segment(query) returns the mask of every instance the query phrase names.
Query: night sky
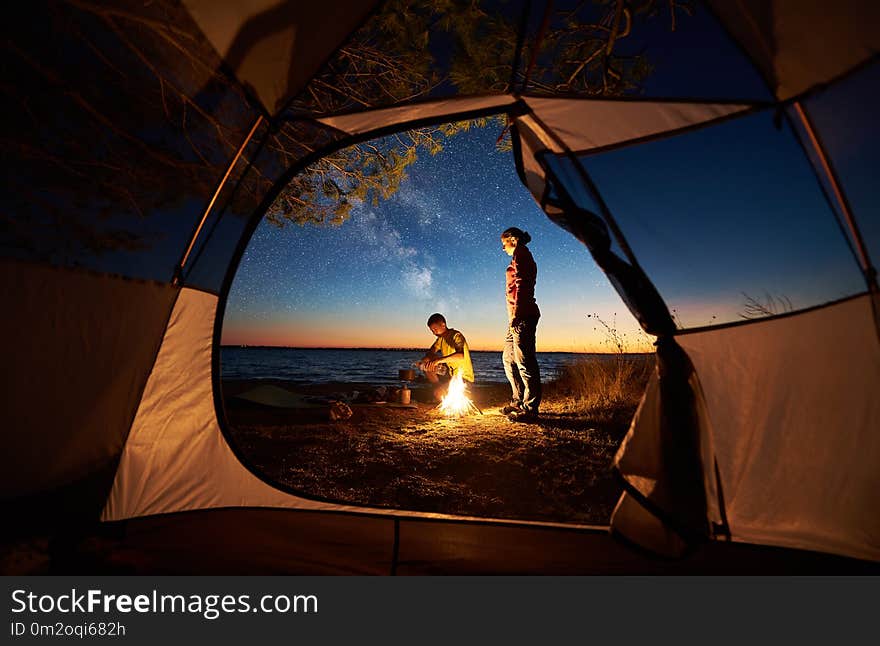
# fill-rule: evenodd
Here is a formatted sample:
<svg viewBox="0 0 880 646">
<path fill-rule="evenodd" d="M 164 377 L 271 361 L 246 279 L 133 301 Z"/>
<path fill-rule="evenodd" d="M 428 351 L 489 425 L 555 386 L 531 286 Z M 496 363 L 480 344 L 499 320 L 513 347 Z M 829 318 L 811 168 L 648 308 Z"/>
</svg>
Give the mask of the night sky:
<svg viewBox="0 0 880 646">
<path fill-rule="evenodd" d="M 499 349 L 507 326 L 504 290 L 508 256 L 501 250 L 500 233 L 512 225 L 526 230 L 532 235 L 531 249 L 539 268 L 536 297 L 543 314 L 538 330 L 538 351 L 609 351 L 606 333 L 588 314 L 596 314 L 623 333 L 634 349 L 650 350 L 650 343 L 581 243 L 546 218 L 516 176 L 512 154 L 495 150 L 498 127 L 492 126 L 458 134 L 447 141 L 444 150 L 435 156 L 422 152 L 398 193 L 375 208 L 365 204 L 354 207 L 350 219 L 338 227 L 288 225 L 281 229 L 264 221 L 257 229 L 244 256 L 228 300 L 222 343 L 308 347 L 428 347 L 433 338 L 425 322 L 434 311 L 444 313 L 450 326 L 463 331 L 472 349 Z"/>
</svg>

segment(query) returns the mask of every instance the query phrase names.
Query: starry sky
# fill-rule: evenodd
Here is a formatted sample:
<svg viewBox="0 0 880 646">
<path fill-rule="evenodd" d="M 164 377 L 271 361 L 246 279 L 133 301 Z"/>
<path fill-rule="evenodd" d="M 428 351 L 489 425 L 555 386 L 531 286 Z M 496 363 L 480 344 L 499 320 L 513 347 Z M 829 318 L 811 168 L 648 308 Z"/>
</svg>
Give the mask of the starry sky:
<svg viewBox="0 0 880 646">
<path fill-rule="evenodd" d="M 434 156 L 421 152 L 397 194 L 375 207 L 360 203 L 341 226 L 287 225 L 283 229 L 264 221 L 256 231 L 244 255 L 229 296 L 223 328 L 223 343 L 301 347 L 427 347 L 434 340 L 425 323 L 433 312 L 443 312 L 450 326 L 463 332 L 473 350 L 500 350 L 507 323 L 505 304 L 505 270 L 511 259 L 501 249 L 500 232 L 513 225 L 531 233 L 530 247 L 539 268 L 536 297 L 542 313 L 537 342 L 539 351 L 609 352 L 607 332 L 590 314 L 615 327 L 634 350 L 649 350 L 652 339 L 642 331 L 581 243 L 546 218 L 516 175 L 512 153 L 496 150 L 497 126 L 466 131 L 447 140 L 442 152 Z"/>
</svg>

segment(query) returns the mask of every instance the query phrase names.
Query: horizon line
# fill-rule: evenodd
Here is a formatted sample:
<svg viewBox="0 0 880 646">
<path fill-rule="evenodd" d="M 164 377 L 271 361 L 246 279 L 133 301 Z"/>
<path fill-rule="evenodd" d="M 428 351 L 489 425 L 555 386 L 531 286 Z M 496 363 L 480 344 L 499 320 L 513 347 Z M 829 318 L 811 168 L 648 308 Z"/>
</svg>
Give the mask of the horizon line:
<svg viewBox="0 0 880 646">
<path fill-rule="evenodd" d="M 237 344 L 221 343 L 220 348 L 263 348 L 305 350 L 369 350 L 392 351 L 413 351 L 424 352 L 428 349 L 422 347 L 400 347 L 378 346 L 298 346 L 251 344 Z M 615 355 L 620 353 L 616 351 L 538 350 L 537 353 L 553 352 L 575 354 L 602 354 Z M 503 352 L 501 348 L 496 349 L 470 349 L 469 352 Z M 654 351 L 629 351 L 622 354 L 654 354 Z"/>
</svg>

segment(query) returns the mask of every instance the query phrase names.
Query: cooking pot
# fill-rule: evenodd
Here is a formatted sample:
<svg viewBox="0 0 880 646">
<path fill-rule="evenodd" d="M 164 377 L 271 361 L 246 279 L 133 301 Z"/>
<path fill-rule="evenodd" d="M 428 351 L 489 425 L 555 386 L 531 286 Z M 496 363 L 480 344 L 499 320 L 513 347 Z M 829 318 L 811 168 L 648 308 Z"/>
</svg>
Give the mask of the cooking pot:
<svg viewBox="0 0 880 646">
<path fill-rule="evenodd" d="M 399 379 L 405 381 L 415 380 L 415 369 L 399 369 Z"/>
</svg>

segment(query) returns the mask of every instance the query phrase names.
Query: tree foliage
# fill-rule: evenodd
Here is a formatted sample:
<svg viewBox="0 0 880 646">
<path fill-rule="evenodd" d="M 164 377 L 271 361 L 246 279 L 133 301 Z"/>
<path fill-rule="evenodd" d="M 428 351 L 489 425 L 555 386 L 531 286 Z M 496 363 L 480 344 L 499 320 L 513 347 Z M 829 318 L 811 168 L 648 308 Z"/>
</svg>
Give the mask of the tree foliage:
<svg viewBox="0 0 880 646">
<path fill-rule="evenodd" d="M 693 13 L 692 2 L 649 0 L 631 2 L 624 0 L 589 0 L 547 16 L 547 28 L 533 33 L 524 40 L 520 63 L 514 70 L 519 15 L 488 11 L 481 2 L 457 0 L 393 0 L 384 4 L 379 12 L 342 47 L 294 103 L 292 112 L 318 115 L 389 106 L 419 98 L 447 94 L 480 94 L 519 91 L 549 95 L 570 94 L 596 96 L 612 96 L 636 92 L 652 68 L 645 54 L 620 55 L 620 44 L 630 35 L 636 18 L 655 19 L 665 12 L 674 31 L 677 13 Z M 340 225 L 348 217 L 354 204 L 362 201 L 374 205 L 394 194 L 406 177 L 406 170 L 423 153 L 438 154 L 446 139 L 472 127 L 494 127 L 506 134 L 506 118 L 502 116 L 412 130 L 341 150 L 310 166 L 287 186 L 268 214 L 269 221 L 281 226 L 286 222 Z M 510 150 L 510 136 L 499 139 L 499 149 Z"/>
<path fill-rule="evenodd" d="M 365 203 L 374 206 L 395 194 L 407 177 L 406 171 L 422 151 L 432 155 L 442 151 L 444 140 L 473 127 L 485 127 L 490 123 L 499 123 L 498 117 L 449 123 L 434 127 L 413 129 L 346 148 L 324 157 L 293 178 L 275 202 L 266 217 L 272 223 L 282 227 L 286 222 L 339 225 L 345 221 L 356 204 Z"/>
</svg>

